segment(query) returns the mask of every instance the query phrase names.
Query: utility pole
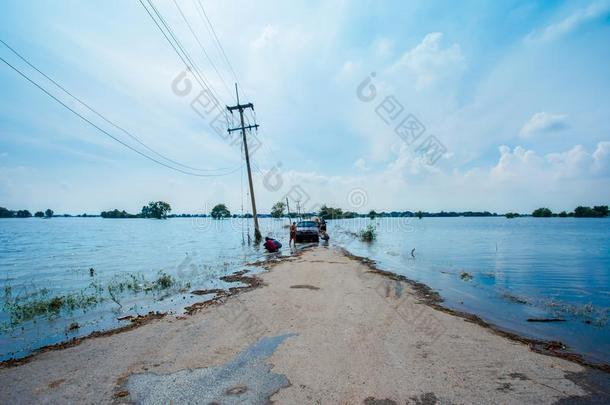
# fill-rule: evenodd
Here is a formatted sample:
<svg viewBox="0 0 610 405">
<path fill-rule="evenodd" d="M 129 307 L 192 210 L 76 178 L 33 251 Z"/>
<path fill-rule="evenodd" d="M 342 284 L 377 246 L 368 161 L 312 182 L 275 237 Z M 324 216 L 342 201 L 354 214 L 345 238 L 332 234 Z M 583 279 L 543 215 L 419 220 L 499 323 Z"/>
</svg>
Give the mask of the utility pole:
<svg viewBox="0 0 610 405">
<path fill-rule="evenodd" d="M 245 126 L 244 121 L 244 110 L 249 109 L 255 110 L 252 103 L 244 104 L 240 104 L 237 83 L 235 83 L 237 106 L 227 106 L 227 108 L 232 115 L 234 110 L 238 110 L 240 114 L 240 120 L 241 126 L 234 128 L 228 128 L 228 133 L 230 134 L 235 131 L 241 130 L 242 134 L 247 169 L 250 193 L 253 215 L 255 231 L 255 241 L 258 242 L 261 240 L 261 235 L 259 227 L 254 191 L 250 163 L 247 140 L 246 137 L 246 129 L 251 130 L 256 129 L 260 126 L 257 124 Z"/>
<path fill-rule="evenodd" d="M 291 220 L 290 214 L 290 210 L 288 197 L 286 197 L 286 201 L 288 216 L 289 220 Z"/>
</svg>

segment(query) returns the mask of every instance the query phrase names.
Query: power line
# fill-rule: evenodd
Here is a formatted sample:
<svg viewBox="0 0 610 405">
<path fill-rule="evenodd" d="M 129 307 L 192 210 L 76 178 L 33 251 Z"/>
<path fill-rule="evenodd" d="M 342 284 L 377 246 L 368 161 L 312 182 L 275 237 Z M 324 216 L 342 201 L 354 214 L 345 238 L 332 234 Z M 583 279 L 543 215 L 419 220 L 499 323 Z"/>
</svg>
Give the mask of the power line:
<svg viewBox="0 0 610 405">
<path fill-rule="evenodd" d="M 196 6 L 199 16 L 221 54 L 224 59 L 225 63 L 234 76 L 237 85 L 245 95 L 245 92 L 240 84 L 235 71 L 214 28 L 212 23 L 207 14 L 200 0 L 194 0 Z M 198 70 L 192 59 L 188 54 L 156 7 L 152 4 L 152 0 L 146 0 L 161 22 L 167 30 L 189 62 Z M 226 83 L 222 77 L 195 33 L 178 4 L 173 0 L 189 29 L 202 49 L 226 87 Z M 145 6 L 141 0 L 139 0 L 151 18 L 162 32 L 167 40 L 188 68 L 189 64 L 184 59 L 153 17 L 149 10 Z M 248 127 L 257 127 L 256 122 L 256 115 L 252 106 L 251 113 L 255 124 L 251 124 L 250 119 L 246 114 L 243 118 L 247 121 Z M 263 144 L 263 148 L 272 155 L 268 146 Z M 264 174 L 254 162 L 257 171 L 262 175 Z M 239 104 L 237 97 L 236 102 Z M 230 119 L 227 116 L 227 121 Z"/>
<path fill-rule="evenodd" d="M 201 0 L 193 0 L 199 8 L 196 7 L 199 16 L 208 31 L 221 55 L 223 56 L 225 63 L 229 69 L 232 73 L 235 81 L 238 85 L 240 90 L 243 94 L 245 98 L 249 98 L 247 94 L 241 85 L 236 73 L 220 40 L 213 25 L 206 12 Z M 250 119 L 246 114 L 246 119 L 249 125 L 250 123 Z M 255 117 L 252 121 L 256 122 Z"/>
<path fill-rule="evenodd" d="M 139 138 L 106 117 L 100 113 L 84 101 L 72 93 L 59 83 L 38 68 L 17 51 L 0 38 L 0 42 L 24 62 L 33 69 L 55 85 L 65 93 L 77 101 L 86 108 L 106 122 L 122 132 L 131 138 L 146 149 L 162 159 L 184 168 L 196 171 L 211 171 L 209 172 L 231 170 L 235 168 L 235 167 L 212 169 L 204 169 L 192 167 L 181 163 L 163 155 L 150 147 L 140 140 Z"/>
<path fill-rule="evenodd" d="M 190 31 L 212 67 L 218 76 L 227 92 L 231 98 L 231 92 L 226 82 L 219 71 L 204 47 L 199 38 L 192 27 L 182 9 L 176 0 L 172 0 Z"/>
<path fill-rule="evenodd" d="M 217 99 L 221 101 L 223 100 L 221 99 L 207 82 L 208 81 L 194 62 L 188 53 L 184 48 L 163 17 L 150 0 L 145 0 L 147 1 L 161 23 L 175 42 L 175 45 L 170 39 L 149 10 L 145 5 L 142 0 L 138 0 L 146 11 L 157 27 L 161 32 L 167 41 L 182 61 L 189 71 L 193 71 L 194 76 L 196 80 L 200 85 L 203 90 L 206 90 Z M 226 113 L 219 105 L 219 109 L 226 115 Z"/>
<path fill-rule="evenodd" d="M 45 93 L 55 101 L 93 127 L 122 145 L 145 158 L 169 169 L 193 176 L 202 177 L 218 177 L 222 175 L 214 174 L 202 174 L 189 172 L 169 165 L 152 157 L 124 142 L 107 131 L 97 125 L 79 113 L 63 102 L 14 66 L 0 56 L 0 60 L 29 82 Z M 231 174 L 234 172 L 231 172 L 223 175 Z"/>
<path fill-rule="evenodd" d="M 195 72 L 194 73 L 199 76 L 202 82 L 199 82 L 202 88 L 207 88 L 212 94 L 212 91 L 207 82 L 208 81 L 204 74 L 201 73 L 198 67 L 184 48 L 181 43 L 177 38 L 173 31 L 169 26 L 169 25 L 158 10 L 154 5 L 151 0 L 147 0 L 148 3 L 161 22 L 172 38 L 182 53 L 188 61 L 188 63 L 183 60 L 183 61 L 187 67 L 191 66 Z M 178 51 L 174 46 L 174 50 L 180 55 Z M 160 27 L 157 23 L 157 27 L 161 28 Z M 140 1 L 141 5 L 143 3 Z M 168 39 L 166 35 L 166 39 Z"/>
<path fill-rule="evenodd" d="M 237 79 L 237 75 L 231 64 L 223 47 L 213 27 L 213 25 L 208 17 L 202 4 L 200 0 L 196 0 L 200 8 L 203 13 L 203 17 L 199 13 L 201 19 L 205 18 L 207 22 L 206 28 L 209 26 L 208 32 L 212 35 L 218 48 L 223 56 L 226 63 L 229 68 L 233 74 L 235 80 L 238 84 L 240 88 L 243 86 L 239 85 L 239 80 Z M 242 88 L 241 91 L 247 99 L 247 96 L 243 90 Z"/>
</svg>

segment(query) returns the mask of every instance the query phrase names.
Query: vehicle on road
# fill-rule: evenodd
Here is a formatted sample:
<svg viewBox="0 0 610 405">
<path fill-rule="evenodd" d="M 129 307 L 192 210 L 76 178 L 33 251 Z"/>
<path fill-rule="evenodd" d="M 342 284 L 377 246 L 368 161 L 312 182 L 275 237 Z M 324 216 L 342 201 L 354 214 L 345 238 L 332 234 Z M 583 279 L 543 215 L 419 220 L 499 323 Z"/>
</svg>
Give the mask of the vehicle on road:
<svg viewBox="0 0 610 405">
<path fill-rule="evenodd" d="M 319 242 L 319 233 L 318 224 L 313 221 L 301 221 L 297 223 L 296 239 L 296 243 L 309 242 Z"/>
</svg>

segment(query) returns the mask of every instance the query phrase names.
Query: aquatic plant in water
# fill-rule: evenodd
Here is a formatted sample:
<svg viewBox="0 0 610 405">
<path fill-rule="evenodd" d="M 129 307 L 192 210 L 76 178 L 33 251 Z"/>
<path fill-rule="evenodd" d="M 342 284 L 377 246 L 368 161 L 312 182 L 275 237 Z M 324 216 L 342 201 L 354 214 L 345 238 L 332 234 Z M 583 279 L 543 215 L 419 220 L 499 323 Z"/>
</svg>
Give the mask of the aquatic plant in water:
<svg viewBox="0 0 610 405">
<path fill-rule="evenodd" d="M 50 296 L 49 291 L 45 288 L 26 295 L 13 297 L 10 292 L 11 288 L 5 287 L 5 293 L 3 305 L 3 310 L 10 315 L 10 324 L 14 326 L 33 319 L 39 316 L 54 317 L 58 316 L 62 310 L 73 311 L 77 309 L 85 309 L 95 305 L 104 299 L 97 294 L 87 293 L 88 288 L 77 293 Z M 10 291 L 7 295 L 7 288 Z"/>
<path fill-rule="evenodd" d="M 371 242 L 375 240 L 377 236 L 376 231 L 376 227 L 373 225 L 369 224 L 366 228 L 360 231 L 359 236 L 362 241 L 367 242 Z"/>
<path fill-rule="evenodd" d="M 166 289 L 171 287 L 175 284 L 175 280 L 169 275 L 165 273 L 161 272 L 159 273 L 159 277 L 155 282 L 157 290 L 158 289 Z"/>
<path fill-rule="evenodd" d="M 570 315 L 575 318 L 583 320 L 585 323 L 600 327 L 607 325 L 610 314 L 610 308 L 603 308 L 597 307 L 590 303 L 578 305 L 572 304 L 568 304 L 563 302 L 550 299 L 551 300 L 544 300 L 542 304 L 556 314 Z"/>
<path fill-rule="evenodd" d="M 77 310 L 85 310 L 108 299 L 114 302 L 122 308 L 121 297 L 125 292 L 138 293 L 160 292 L 175 287 L 183 287 L 175 278 L 163 271 L 159 271 L 156 279 L 148 282 L 142 274 L 131 274 L 121 277 L 117 277 L 104 286 L 97 282 L 93 282 L 86 288 L 78 292 L 59 295 L 51 295 L 49 290 L 45 288 L 14 296 L 12 285 L 5 285 L 2 306 L 2 310 L 10 316 L 9 325 L 3 325 L 3 330 L 40 317 L 54 318 L 60 315 L 61 311 L 69 312 Z M 190 283 L 186 284 L 185 288 L 190 288 Z"/>
</svg>

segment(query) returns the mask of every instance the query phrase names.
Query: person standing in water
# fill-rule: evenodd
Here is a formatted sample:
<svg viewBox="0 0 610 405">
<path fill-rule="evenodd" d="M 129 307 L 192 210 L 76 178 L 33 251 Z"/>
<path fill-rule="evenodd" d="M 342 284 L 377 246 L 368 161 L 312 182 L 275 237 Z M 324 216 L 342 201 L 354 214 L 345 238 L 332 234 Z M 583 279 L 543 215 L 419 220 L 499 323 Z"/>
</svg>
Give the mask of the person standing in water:
<svg viewBox="0 0 610 405">
<path fill-rule="evenodd" d="M 294 242 L 295 247 L 296 245 L 296 239 L 297 229 L 296 222 L 293 222 L 290 227 L 290 237 L 289 246 Z"/>
</svg>

